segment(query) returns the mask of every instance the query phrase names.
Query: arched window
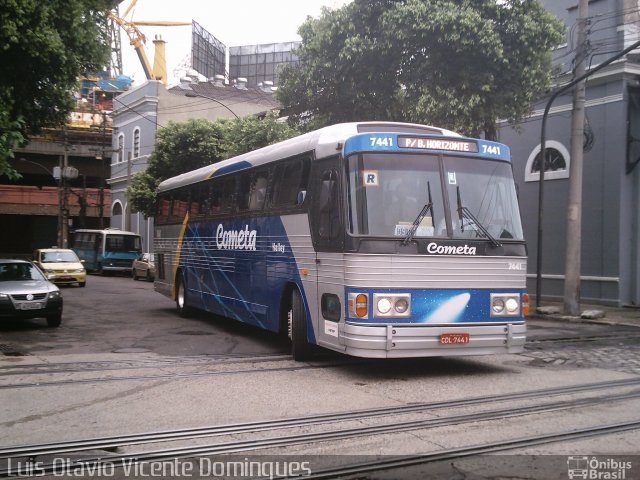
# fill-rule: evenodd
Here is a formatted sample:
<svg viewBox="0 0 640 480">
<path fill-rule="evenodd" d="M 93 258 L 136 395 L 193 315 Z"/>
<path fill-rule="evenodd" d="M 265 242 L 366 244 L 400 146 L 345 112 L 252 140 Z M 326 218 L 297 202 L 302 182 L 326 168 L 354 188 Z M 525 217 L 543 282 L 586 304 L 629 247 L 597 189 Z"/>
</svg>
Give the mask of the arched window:
<svg viewBox="0 0 640 480">
<path fill-rule="evenodd" d="M 117 138 L 116 164 L 117 163 L 121 163 L 123 161 L 124 155 L 124 134 L 120 134 Z"/>
<path fill-rule="evenodd" d="M 133 158 L 136 158 L 140 156 L 140 128 L 136 127 L 134 130 L 133 135 Z"/>
<path fill-rule="evenodd" d="M 123 212 L 121 203 L 119 202 L 115 202 L 112 208 L 112 216 L 118 216 L 122 215 Z"/>
<path fill-rule="evenodd" d="M 563 179 L 569 177 L 570 163 L 570 156 L 568 150 L 559 142 L 552 140 L 547 140 L 545 147 L 546 160 L 545 165 L 545 180 Z M 540 177 L 541 153 L 541 146 L 537 145 L 529 156 L 525 170 L 525 182 L 539 181 Z"/>
</svg>

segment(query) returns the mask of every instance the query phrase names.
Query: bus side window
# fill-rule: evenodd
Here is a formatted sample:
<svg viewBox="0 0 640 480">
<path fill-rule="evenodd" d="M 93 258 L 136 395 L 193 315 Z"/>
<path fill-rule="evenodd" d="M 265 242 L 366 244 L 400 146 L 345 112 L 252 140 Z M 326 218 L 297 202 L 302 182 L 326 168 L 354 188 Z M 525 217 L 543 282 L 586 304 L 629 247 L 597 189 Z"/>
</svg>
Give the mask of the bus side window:
<svg viewBox="0 0 640 480">
<path fill-rule="evenodd" d="M 245 211 L 249 209 L 249 201 L 251 190 L 251 174 L 248 172 L 241 174 L 238 178 L 237 205 L 239 211 Z"/>
<path fill-rule="evenodd" d="M 298 206 L 302 204 L 306 195 L 309 173 L 309 158 L 298 159 L 279 165 L 276 169 L 274 177 L 274 185 L 272 197 L 272 204 L 277 207 L 280 206 Z"/>
<path fill-rule="evenodd" d="M 155 221 L 159 224 L 163 224 L 167 222 L 169 215 L 171 200 L 170 196 L 162 193 L 158 201 L 157 213 Z"/>
<path fill-rule="evenodd" d="M 340 220 L 339 215 L 338 188 L 337 175 L 336 170 L 332 170 L 323 172 L 321 182 L 319 201 L 319 235 L 324 238 L 329 239 L 335 239 L 339 233 Z"/>
<path fill-rule="evenodd" d="M 263 209 L 266 200 L 268 181 L 268 171 L 262 171 L 256 173 L 253 177 L 250 190 L 249 210 L 254 211 L 258 211 Z"/>
<path fill-rule="evenodd" d="M 235 198 L 235 189 L 236 181 L 234 177 L 221 177 L 214 185 L 212 201 L 212 214 L 229 212 L 234 208 Z"/>
</svg>

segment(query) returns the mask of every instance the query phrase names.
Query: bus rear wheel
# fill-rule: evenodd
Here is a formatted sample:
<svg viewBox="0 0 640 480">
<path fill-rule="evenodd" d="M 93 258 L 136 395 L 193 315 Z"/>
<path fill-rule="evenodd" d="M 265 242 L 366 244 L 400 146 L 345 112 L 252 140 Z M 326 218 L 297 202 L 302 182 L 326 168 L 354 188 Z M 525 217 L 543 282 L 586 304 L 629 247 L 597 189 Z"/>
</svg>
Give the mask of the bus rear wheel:
<svg viewBox="0 0 640 480">
<path fill-rule="evenodd" d="M 288 331 L 291 342 L 291 352 L 292 356 L 295 361 L 304 361 L 310 359 L 313 352 L 312 346 L 307 342 L 307 327 L 306 316 L 301 296 L 298 290 L 294 290 L 292 294 L 291 305 L 291 309 L 288 313 Z"/>
<path fill-rule="evenodd" d="M 191 316 L 193 310 L 187 304 L 186 289 L 186 285 L 184 277 L 181 273 L 177 278 L 176 291 L 176 305 L 179 316 L 183 318 L 187 318 Z"/>
</svg>

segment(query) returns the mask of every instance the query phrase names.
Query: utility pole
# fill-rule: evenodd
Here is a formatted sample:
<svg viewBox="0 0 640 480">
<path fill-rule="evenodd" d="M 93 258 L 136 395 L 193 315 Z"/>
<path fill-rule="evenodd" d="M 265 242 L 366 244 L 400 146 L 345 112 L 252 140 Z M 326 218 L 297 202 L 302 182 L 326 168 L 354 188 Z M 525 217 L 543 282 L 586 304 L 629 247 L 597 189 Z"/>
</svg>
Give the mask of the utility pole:
<svg viewBox="0 0 640 480">
<path fill-rule="evenodd" d="M 125 230 L 131 231 L 131 204 L 127 194 L 126 214 L 125 221 Z M 126 184 L 128 189 L 131 183 L 132 169 L 132 151 L 128 152 L 127 167 L 127 180 Z"/>
<path fill-rule="evenodd" d="M 581 225 L 582 203 L 583 157 L 585 110 L 585 79 L 576 84 L 573 91 L 573 104 L 571 128 L 571 153 L 569 191 L 567 218 L 566 253 L 564 295 L 564 310 L 566 314 L 576 316 L 580 314 L 580 284 L 581 262 Z M 588 7 L 588 0 L 579 0 L 577 24 L 577 45 L 574 78 L 582 78 L 586 72 Z"/>
<path fill-rule="evenodd" d="M 104 203 L 105 175 L 104 171 L 105 161 L 105 156 L 106 154 L 104 145 L 106 140 L 106 114 L 104 111 L 102 114 L 102 149 L 100 161 L 101 161 L 100 170 L 99 202 L 99 228 L 104 230 Z"/>
<path fill-rule="evenodd" d="M 61 248 L 68 249 L 68 233 L 69 229 L 68 220 L 69 216 L 68 199 L 68 184 L 67 180 L 68 170 L 68 148 L 67 129 L 63 126 L 64 138 L 63 165 L 61 173 L 62 191 L 63 198 L 62 199 L 62 218 L 61 233 L 62 237 Z"/>
</svg>

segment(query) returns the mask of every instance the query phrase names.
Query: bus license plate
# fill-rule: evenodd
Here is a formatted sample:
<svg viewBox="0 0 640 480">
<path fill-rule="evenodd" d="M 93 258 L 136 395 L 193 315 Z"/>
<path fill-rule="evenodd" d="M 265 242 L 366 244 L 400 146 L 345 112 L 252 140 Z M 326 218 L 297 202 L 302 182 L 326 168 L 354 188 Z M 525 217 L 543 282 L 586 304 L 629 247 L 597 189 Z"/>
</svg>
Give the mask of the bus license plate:
<svg viewBox="0 0 640 480">
<path fill-rule="evenodd" d="M 457 344 L 468 344 L 470 341 L 470 335 L 467 333 L 444 333 L 440 335 L 440 344 L 450 345 Z"/>
</svg>

